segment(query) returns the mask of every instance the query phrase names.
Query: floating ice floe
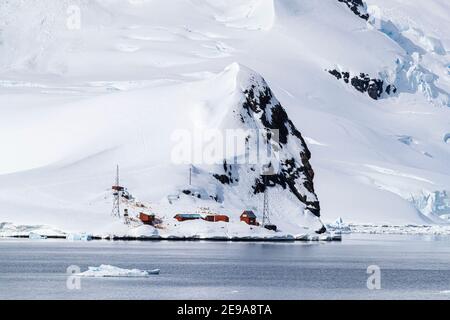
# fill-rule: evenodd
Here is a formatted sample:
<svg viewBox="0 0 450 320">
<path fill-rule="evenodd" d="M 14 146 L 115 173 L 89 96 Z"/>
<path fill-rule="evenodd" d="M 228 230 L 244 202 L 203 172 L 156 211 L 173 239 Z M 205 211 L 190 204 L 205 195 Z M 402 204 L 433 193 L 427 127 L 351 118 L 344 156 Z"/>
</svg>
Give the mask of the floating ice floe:
<svg viewBox="0 0 450 320">
<path fill-rule="evenodd" d="M 47 239 L 47 236 L 43 235 L 42 235 L 35 233 L 33 233 L 33 232 L 29 234 L 29 239 L 34 240 L 38 240 Z"/>
<path fill-rule="evenodd" d="M 89 267 L 87 271 L 80 273 L 76 274 L 76 276 L 85 277 L 147 277 L 150 275 L 158 275 L 161 271 L 158 269 L 151 270 L 145 271 L 147 270 L 131 269 L 125 269 L 109 265 L 101 265 L 98 267 Z"/>
<path fill-rule="evenodd" d="M 84 233 L 79 234 L 73 233 L 72 234 L 68 234 L 66 237 L 67 240 L 74 241 L 88 241 L 92 240 L 92 236 L 88 234 Z"/>
</svg>

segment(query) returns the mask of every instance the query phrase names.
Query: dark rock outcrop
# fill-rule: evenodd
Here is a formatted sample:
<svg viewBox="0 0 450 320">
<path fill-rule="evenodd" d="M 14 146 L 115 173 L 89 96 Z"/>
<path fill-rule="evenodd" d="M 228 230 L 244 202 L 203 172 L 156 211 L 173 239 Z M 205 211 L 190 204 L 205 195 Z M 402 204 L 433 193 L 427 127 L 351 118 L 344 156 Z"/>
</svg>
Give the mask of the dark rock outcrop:
<svg viewBox="0 0 450 320">
<path fill-rule="evenodd" d="M 228 184 L 228 185 L 239 182 L 239 178 L 237 176 L 237 171 L 234 164 L 228 164 L 226 160 L 225 160 L 223 164 L 223 166 L 224 174 L 213 174 L 214 179 L 215 178 L 223 184 Z"/>
<path fill-rule="evenodd" d="M 363 1 L 361 0 L 337 0 L 340 2 L 346 4 L 351 11 L 356 15 L 361 18 L 367 21 L 369 19 L 369 15 L 366 11 L 365 5 Z"/>
<path fill-rule="evenodd" d="M 383 94 L 392 95 L 397 92 L 397 88 L 393 84 L 389 84 L 384 88 L 384 81 L 380 79 L 372 78 L 367 74 L 361 73 L 358 75 L 351 77 L 349 72 L 341 72 L 335 69 L 327 71 L 339 80 L 343 79 L 345 83 L 349 83 L 357 90 L 362 93 L 367 93 L 372 99 L 377 100 L 383 97 Z"/>
</svg>

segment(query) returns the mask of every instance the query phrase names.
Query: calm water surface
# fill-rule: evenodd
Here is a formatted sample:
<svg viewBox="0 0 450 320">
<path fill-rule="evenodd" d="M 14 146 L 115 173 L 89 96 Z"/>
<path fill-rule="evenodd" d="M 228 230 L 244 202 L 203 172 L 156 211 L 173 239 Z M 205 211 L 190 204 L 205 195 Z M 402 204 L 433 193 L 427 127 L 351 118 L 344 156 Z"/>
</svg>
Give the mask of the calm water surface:
<svg viewBox="0 0 450 320">
<path fill-rule="evenodd" d="M 78 242 L 43 240 L 0 240 L 0 299 L 225 299 L 450 299 L 450 237 L 360 235 L 348 235 L 339 243 L 235 243 L 201 242 Z M 83 272 L 89 266 L 96 266 L 108 264 L 124 268 L 161 269 L 161 275 L 145 278 L 125 278 L 81 279 L 81 290 L 68 290 L 66 284 L 66 268 L 71 265 L 78 265 Z M 378 265 L 381 269 L 381 290 L 368 290 L 366 284 L 368 276 L 366 272 L 369 265 Z"/>
</svg>

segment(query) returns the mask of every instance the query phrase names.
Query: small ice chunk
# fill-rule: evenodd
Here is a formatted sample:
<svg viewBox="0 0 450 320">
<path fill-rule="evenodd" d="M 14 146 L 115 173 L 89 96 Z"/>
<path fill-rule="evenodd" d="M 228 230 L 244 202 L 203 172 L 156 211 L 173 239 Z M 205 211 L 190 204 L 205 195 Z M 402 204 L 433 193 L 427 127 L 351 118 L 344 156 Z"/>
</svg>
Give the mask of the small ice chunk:
<svg viewBox="0 0 450 320">
<path fill-rule="evenodd" d="M 36 240 L 48 239 L 46 238 L 48 237 L 35 233 L 31 232 L 29 235 L 29 239 Z"/>
<path fill-rule="evenodd" d="M 67 240 L 74 241 L 88 241 L 92 240 L 92 236 L 88 234 L 84 233 L 79 234 L 73 233 L 72 234 L 68 234 L 66 237 Z"/>
<path fill-rule="evenodd" d="M 150 275 L 155 275 L 160 273 L 160 269 L 150 270 L 148 271 L 136 269 L 125 269 L 109 265 L 102 265 L 98 267 L 89 267 L 87 271 L 80 273 L 76 274 L 77 276 L 84 277 L 147 277 Z"/>
</svg>

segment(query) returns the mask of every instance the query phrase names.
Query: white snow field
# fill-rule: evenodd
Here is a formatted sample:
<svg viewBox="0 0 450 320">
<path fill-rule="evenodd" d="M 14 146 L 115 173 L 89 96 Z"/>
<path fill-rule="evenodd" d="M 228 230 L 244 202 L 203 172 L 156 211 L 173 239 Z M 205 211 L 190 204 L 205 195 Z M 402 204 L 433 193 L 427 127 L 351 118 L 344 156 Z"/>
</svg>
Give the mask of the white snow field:
<svg viewBox="0 0 450 320">
<path fill-rule="evenodd" d="M 132 0 L 32 0 L 0 1 L 0 234 L 10 234 L 54 230 L 56 234 L 85 232 L 95 235 L 189 237 L 264 237 L 300 238 L 319 230 L 324 222 L 331 222 L 340 217 L 349 224 L 392 225 L 448 224 L 450 215 L 450 19 L 450 3 L 446 0 L 367 0 L 359 9 L 370 16 L 367 21 L 350 10 L 351 4 L 359 1 L 317 0 Z M 194 161 L 192 185 L 188 185 L 190 162 L 174 163 L 172 154 L 188 132 L 199 130 L 265 129 L 264 121 L 251 111 L 241 123 L 235 115 L 244 115 L 245 92 L 253 83 L 259 91 L 269 87 L 274 96 L 265 110 L 270 115 L 279 101 L 303 139 L 296 138 L 292 125 L 288 127 L 288 139 L 281 152 L 282 161 L 293 158 L 296 164 L 302 163 L 306 151 L 303 140 L 311 152 L 310 164 L 315 173 L 313 190 L 304 187 L 309 175 L 302 171 L 295 183 L 295 190 L 276 185 L 268 189 L 272 221 L 280 228 L 278 233 L 238 222 L 242 210 L 251 209 L 262 219 L 263 195 L 252 190 L 260 172 L 249 166 L 237 166 L 224 173 L 237 179 L 224 184 L 211 175 L 221 172 L 226 155 L 216 156 L 217 166 Z M 161 228 L 136 224 L 126 225 L 112 216 L 112 192 L 116 163 L 121 167 L 121 184 L 164 221 Z M 230 223 L 210 223 L 203 221 L 178 222 L 172 218 L 176 213 L 195 213 L 201 206 L 230 217 Z M 357 81 L 344 82 L 346 71 L 352 77 L 360 75 L 383 81 L 376 99 L 356 89 Z M 320 219 L 315 213 L 316 195 L 320 204 Z M 131 213 L 138 213 L 139 209 L 130 205 Z M 301 202 L 295 191 L 305 198 Z M 329 74 L 334 69 L 340 76 Z"/>
</svg>

